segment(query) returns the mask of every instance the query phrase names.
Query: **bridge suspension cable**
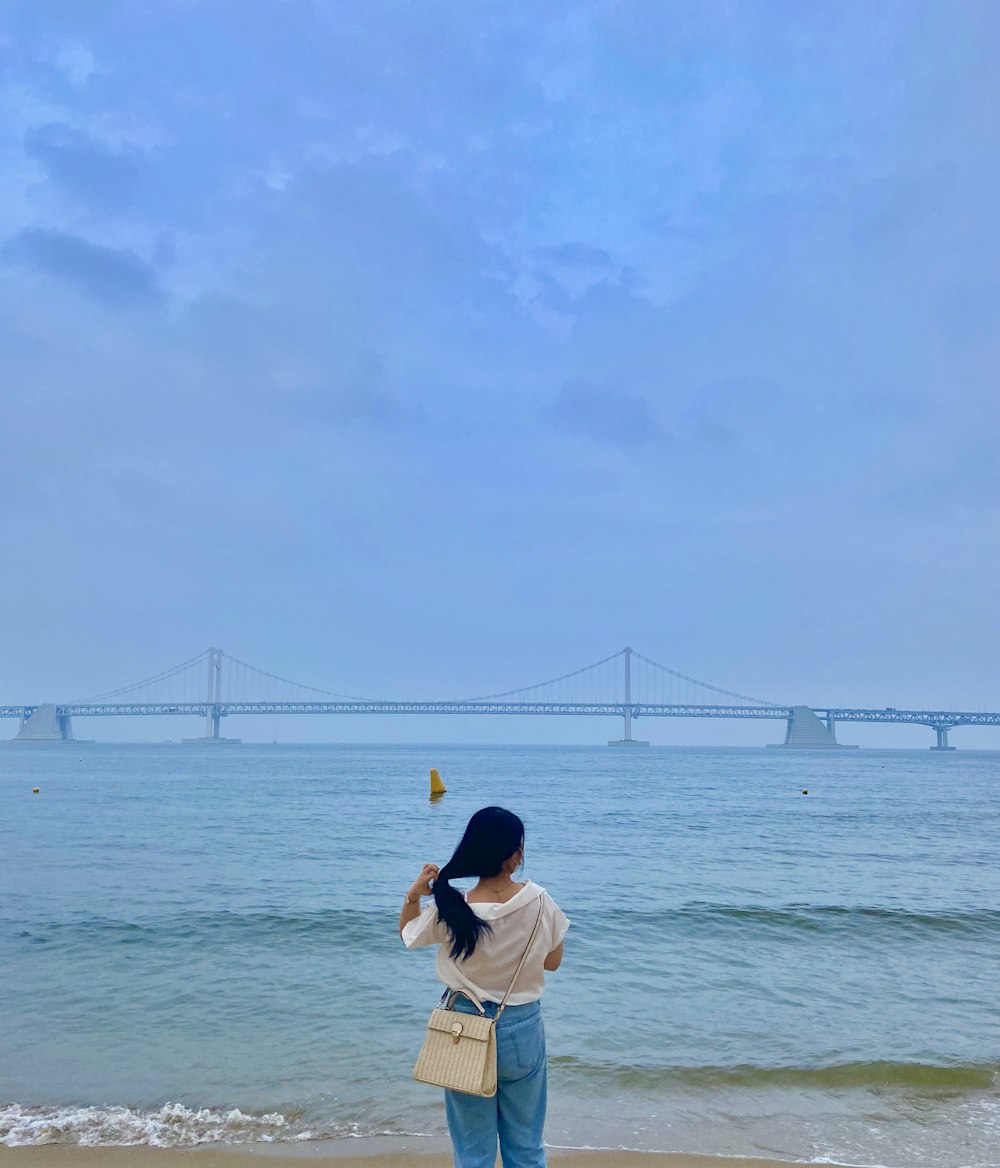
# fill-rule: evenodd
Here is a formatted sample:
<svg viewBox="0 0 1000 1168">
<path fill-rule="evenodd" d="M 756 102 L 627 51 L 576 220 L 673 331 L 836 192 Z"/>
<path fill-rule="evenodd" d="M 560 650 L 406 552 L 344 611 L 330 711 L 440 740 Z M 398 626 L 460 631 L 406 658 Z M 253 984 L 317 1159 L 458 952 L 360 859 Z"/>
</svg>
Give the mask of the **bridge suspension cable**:
<svg viewBox="0 0 1000 1168">
<path fill-rule="evenodd" d="M 170 668 L 118 688 L 77 700 L 82 703 L 128 698 L 148 702 L 177 701 L 181 702 L 202 701 L 212 704 L 215 700 L 209 675 L 215 653 L 220 664 L 224 662 L 218 697 L 219 701 L 275 700 L 273 684 L 266 692 L 260 682 L 265 680 L 296 691 L 347 700 L 366 700 L 358 697 L 307 685 L 256 667 L 225 652 L 209 649 Z"/>
<path fill-rule="evenodd" d="M 705 698 L 720 696 L 756 707 L 777 708 L 774 703 L 705 683 L 626 648 L 579 668 L 538 683 L 465 699 L 466 703 L 506 701 L 562 703 L 623 703 L 629 706 L 665 706 L 685 704 L 712 704 Z M 209 649 L 172 667 L 135 682 L 81 700 L 88 703 L 126 698 L 140 702 L 200 702 L 213 708 L 233 702 L 301 701 L 306 694 L 347 701 L 367 701 L 371 699 L 312 686 L 260 668 L 217 649 Z"/>
<path fill-rule="evenodd" d="M 588 665 L 546 681 L 464 700 L 475 702 L 511 699 L 531 695 L 538 701 L 544 693 L 544 700 L 560 702 L 594 701 L 614 702 L 623 701 L 642 705 L 706 704 L 706 695 L 718 695 L 754 706 L 775 707 L 775 703 L 709 684 L 670 668 L 630 649 L 624 649 Z M 626 695 L 625 675 L 627 671 L 629 675 L 628 691 Z"/>
<path fill-rule="evenodd" d="M 143 688 L 158 685 L 165 681 L 176 677 L 185 672 L 205 663 L 210 652 L 206 650 L 196 656 L 159 673 L 113 690 L 79 699 L 80 702 L 96 702 L 104 699 L 130 695 Z"/>
<path fill-rule="evenodd" d="M 665 666 L 633 650 L 631 655 L 640 661 L 677 679 L 708 691 L 755 705 L 771 707 L 780 706 L 779 703 L 751 697 L 706 683 Z"/>
<path fill-rule="evenodd" d="M 368 700 L 354 695 L 349 695 L 304 684 L 258 668 L 247 663 L 224 652 L 223 657 L 227 662 L 252 674 L 302 690 L 315 693 L 347 700 L 358 701 Z"/>
<path fill-rule="evenodd" d="M 548 687 L 561 685 L 565 683 L 617 660 L 623 656 L 625 650 L 621 650 L 616 653 L 608 656 L 598 661 L 550 680 L 501 692 L 462 700 L 471 702 L 482 701 L 490 701 L 512 697 Z"/>
</svg>

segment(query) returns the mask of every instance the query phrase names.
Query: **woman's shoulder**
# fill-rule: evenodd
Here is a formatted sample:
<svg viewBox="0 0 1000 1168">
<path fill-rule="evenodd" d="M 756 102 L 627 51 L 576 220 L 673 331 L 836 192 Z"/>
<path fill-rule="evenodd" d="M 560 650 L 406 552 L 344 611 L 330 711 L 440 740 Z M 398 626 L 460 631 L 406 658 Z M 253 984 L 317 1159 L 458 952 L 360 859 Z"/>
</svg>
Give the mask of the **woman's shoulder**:
<svg viewBox="0 0 1000 1168">
<path fill-rule="evenodd" d="M 545 926 L 549 931 L 550 942 L 553 946 L 561 942 L 570 924 L 570 919 L 547 890 L 539 886 L 542 909 L 542 916 L 545 922 Z"/>
<path fill-rule="evenodd" d="M 550 892 L 546 889 L 543 888 L 541 893 L 543 901 L 547 908 L 553 909 L 557 911 L 561 911 L 557 902 Z"/>
<path fill-rule="evenodd" d="M 552 894 L 545 887 L 528 880 L 524 890 L 527 895 L 527 903 L 533 903 L 540 899 L 543 912 L 560 911 L 559 906 Z"/>
</svg>

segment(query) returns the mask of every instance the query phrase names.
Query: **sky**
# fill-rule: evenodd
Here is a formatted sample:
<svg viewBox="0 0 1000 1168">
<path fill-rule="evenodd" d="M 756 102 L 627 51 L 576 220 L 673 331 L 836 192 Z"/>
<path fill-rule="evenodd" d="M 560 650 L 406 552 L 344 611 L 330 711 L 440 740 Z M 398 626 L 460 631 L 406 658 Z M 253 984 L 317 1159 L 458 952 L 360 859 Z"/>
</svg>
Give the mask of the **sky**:
<svg viewBox="0 0 1000 1168">
<path fill-rule="evenodd" d="M 64 701 L 121 686 L 217 646 L 268 671 L 347 694 L 421 698 L 498 692 L 564 673 L 628 646 L 713 685 L 789 703 L 1000 710 L 998 617 L 1000 286 L 999 7 L 989 0 L 782 3 L 747 0 L 462 3 L 303 0 L 8 0 L 0 4 L 0 547 L 0 701 Z M 618 732 L 614 723 L 585 720 L 245 720 L 226 732 L 309 740 L 600 742 Z M 780 725 L 668 721 L 640 728 L 655 743 L 754 743 L 780 739 Z M 77 726 L 89 737 L 167 737 L 197 729 L 145 721 Z M 885 746 L 929 745 L 930 730 L 851 728 L 841 739 Z M 997 731 L 966 731 L 952 741 L 1000 748 Z"/>
</svg>

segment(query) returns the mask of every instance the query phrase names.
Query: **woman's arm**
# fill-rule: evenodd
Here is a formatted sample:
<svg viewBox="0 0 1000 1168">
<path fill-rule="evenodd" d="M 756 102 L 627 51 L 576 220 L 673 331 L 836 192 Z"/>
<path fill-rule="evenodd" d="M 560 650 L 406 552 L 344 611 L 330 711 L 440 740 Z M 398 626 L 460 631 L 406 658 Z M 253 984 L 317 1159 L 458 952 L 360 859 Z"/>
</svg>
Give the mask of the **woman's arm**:
<svg viewBox="0 0 1000 1168">
<path fill-rule="evenodd" d="M 557 970 L 562 962 L 564 947 L 562 941 L 560 944 L 547 955 L 544 960 L 543 965 L 544 970 L 551 972 Z"/>
<path fill-rule="evenodd" d="M 431 864 L 424 864 L 420 875 L 407 892 L 400 914 L 399 923 L 400 934 L 407 923 L 419 916 L 421 911 L 420 897 L 431 895 L 431 886 L 439 871 L 438 866 Z"/>
</svg>

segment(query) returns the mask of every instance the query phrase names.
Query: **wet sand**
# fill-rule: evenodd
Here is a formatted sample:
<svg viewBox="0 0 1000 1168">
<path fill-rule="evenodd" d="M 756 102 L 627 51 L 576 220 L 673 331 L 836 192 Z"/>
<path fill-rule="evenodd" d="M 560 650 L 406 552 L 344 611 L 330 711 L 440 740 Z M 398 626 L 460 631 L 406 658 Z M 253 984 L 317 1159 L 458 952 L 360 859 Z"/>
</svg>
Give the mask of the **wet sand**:
<svg viewBox="0 0 1000 1168">
<path fill-rule="evenodd" d="M 357 1141 L 343 1141 L 342 1145 L 323 1144 L 322 1149 L 303 1147 L 292 1151 L 272 1145 L 257 1145 L 228 1149 L 215 1148 L 163 1149 L 144 1147 L 109 1147 L 87 1148 L 71 1145 L 48 1145 L 0 1150 L 0 1162 L 13 1168 L 303 1168 L 303 1163 L 332 1168 L 453 1168 L 450 1154 L 430 1154 L 416 1150 L 375 1151 L 358 1155 Z M 694 1155 L 613 1151 L 573 1151 L 550 1149 L 549 1160 L 554 1168 L 787 1168 L 787 1162 L 758 1159 L 736 1159 Z"/>
</svg>

